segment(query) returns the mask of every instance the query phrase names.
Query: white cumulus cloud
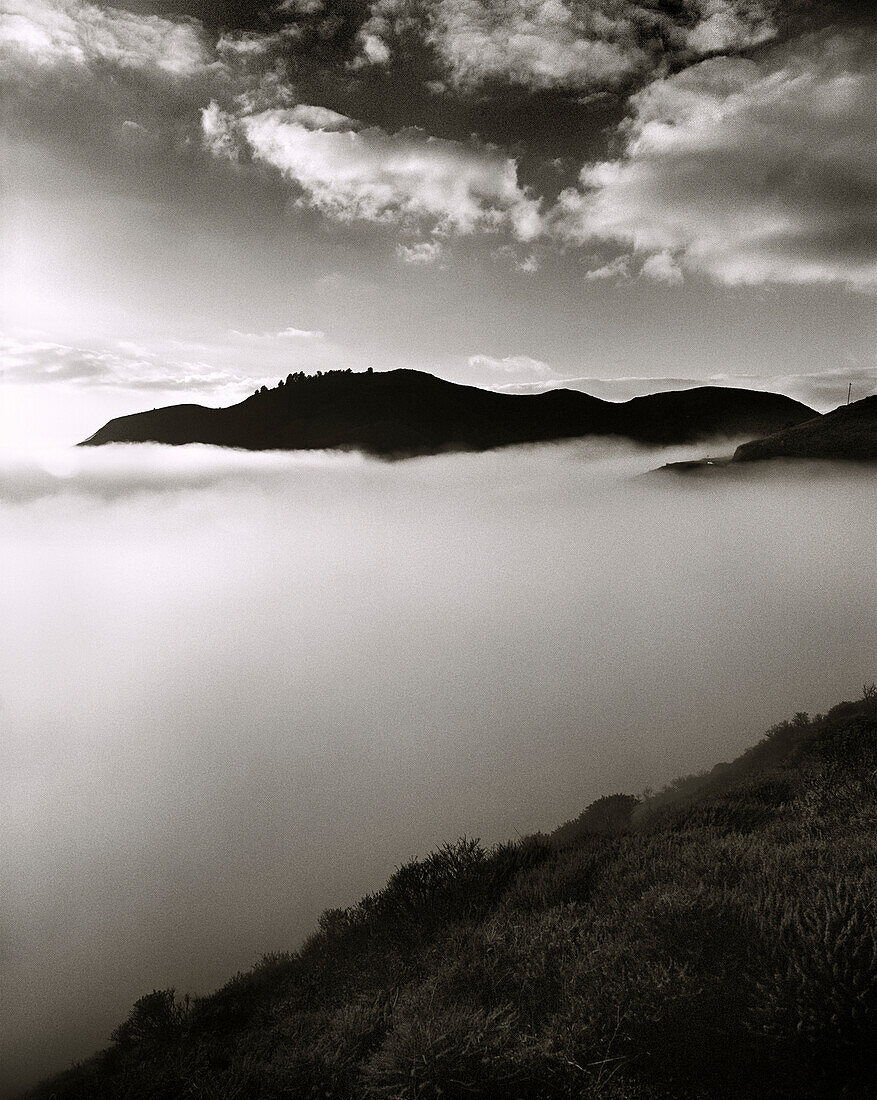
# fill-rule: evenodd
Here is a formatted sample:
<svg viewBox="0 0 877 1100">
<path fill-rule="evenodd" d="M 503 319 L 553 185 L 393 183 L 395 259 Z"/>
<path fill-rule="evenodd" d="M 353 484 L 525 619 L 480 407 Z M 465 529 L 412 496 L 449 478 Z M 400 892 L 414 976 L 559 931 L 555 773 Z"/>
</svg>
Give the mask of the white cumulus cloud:
<svg viewBox="0 0 877 1100">
<path fill-rule="evenodd" d="M 699 21 L 686 33 L 685 44 L 688 49 L 700 54 L 751 47 L 771 39 L 777 32 L 770 15 L 756 3 L 739 0 L 735 3 L 730 0 L 704 0 Z"/>
<path fill-rule="evenodd" d="M 604 265 L 588 270 L 585 275 L 586 280 L 591 281 L 619 280 L 629 278 L 630 273 L 629 268 L 630 258 L 626 255 L 620 255 Z"/>
<path fill-rule="evenodd" d="M 300 202 L 339 220 L 362 220 L 400 224 L 426 221 L 460 233 L 509 227 L 520 240 L 531 240 L 542 232 L 540 205 L 518 182 L 516 161 L 493 146 L 474 142 L 465 143 L 435 138 L 414 127 L 390 133 L 376 127 L 364 127 L 356 121 L 320 107 L 305 105 L 237 115 L 224 112 L 212 104 L 202 115 L 205 142 L 216 154 L 231 155 L 244 146 L 254 159 L 275 168 L 301 191 Z"/>
<path fill-rule="evenodd" d="M 585 4 L 552 0 L 441 0 L 435 5 L 428 37 L 447 67 L 452 80 L 459 85 L 498 79 L 540 89 L 562 85 L 578 88 L 610 84 L 639 69 L 646 57 L 636 42 L 632 26 L 618 4 Z"/>
<path fill-rule="evenodd" d="M 0 55 L 13 63 L 46 66 L 66 64 L 86 67 L 105 62 L 127 68 L 158 69 L 177 77 L 191 76 L 210 64 L 212 58 L 205 42 L 201 25 L 194 20 L 179 18 L 173 20 L 154 15 L 143 15 L 78 0 L 6 0 L 0 13 Z"/>
<path fill-rule="evenodd" d="M 642 266 L 641 274 L 655 281 L 671 285 L 680 285 L 684 279 L 682 271 L 671 254 L 667 251 L 662 251 L 647 257 Z"/>
<path fill-rule="evenodd" d="M 218 391 L 224 387 L 237 386 L 250 381 L 249 376 L 218 368 L 205 361 L 168 357 L 126 341 L 116 341 L 114 346 L 86 347 L 45 340 L 23 340 L 0 332 L 0 379 L 9 383 L 67 383 L 79 386 L 95 386 L 147 391 Z"/>
<path fill-rule="evenodd" d="M 796 284 L 836 282 L 860 289 L 876 283 L 874 201 L 877 190 L 873 152 L 875 79 L 873 69 L 861 44 L 839 37 L 796 43 L 759 62 L 738 57 L 713 58 L 650 84 L 631 98 L 633 114 L 624 131 L 626 145 L 619 159 L 584 166 L 579 187 L 563 191 L 552 215 L 555 232 L 574 244 L 599 239 L 618 241 L 650 255 L 643 273 L 674 281 L 677 269 L 702 273 L 729 285 L 775 282 Z"/>
<path fill-rule="evenodd" d="M 606 0 L 439 0 L 428 7 L 425 36 L 437 51 L 453 84 L 463 86 L 498 80 L 536 89 L 563 88 L 581 91 L 611 87 L 633 75 L 653 71 L 664 52 L 683 57 L 754 46 L 773 37 L 776 31 L 765 0 L 688 0 L 669 12 L 656 5 Z"/>
<path fill-rule="evenodd" d="M 411 245 L 399 244 L 396 250 L 397 256 L 406 263 L 418 265 L 427 265 L 436 262 L 442 255 L 442 243 L 436 240 L 417 242 Z"/>
</svg>

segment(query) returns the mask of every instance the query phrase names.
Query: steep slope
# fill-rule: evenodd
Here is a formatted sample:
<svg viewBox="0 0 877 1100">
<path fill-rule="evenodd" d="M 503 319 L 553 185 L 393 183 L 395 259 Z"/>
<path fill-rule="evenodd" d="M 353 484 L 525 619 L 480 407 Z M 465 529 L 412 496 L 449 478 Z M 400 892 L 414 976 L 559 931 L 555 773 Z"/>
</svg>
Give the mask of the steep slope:
<svg viewBox="0 0 877 1100">
<path fill-rule="evenodd" d="M 201 443 L 249 449 L 359 449 L 382 456 L 401 456 L 455 450 L 482 450 L 509 445 L 599 435 L 617 435 L 642 443 L 685 443 L 713 436 L 757 436 L 813 417 L 814 410 L 781 395 L 711 387 L 653 395 L 616 405 L 577 391 L 559 390 L 537 395 L 510 395 L 454 384 L 414 370 L 374 373 L 333 372 L 319 376 L 292 376 L 273 390 L 262 390 L 229 409 L 213 409 L 184 404 L 114 419 L 85 441 L 88 446 L 117 442 Z"/>
<path fill-rule="evenodd" d="M 734 455 L 734 462 L 745 462 L 781 458 L 812 459 L 836 459 L 866 461 L 877 461 L 877 396 L 871 396 L 848 406 L 842 406 L 822 416 L 798 424 L 738 447 Z"/>
<path fill-rule="evenodd" d="M 877 1005 L 877 690 L 870 686 L 859 701 L 837 705 L 826 715 L 781 722 L 740 759 L 643 802 L 620 794 L 599 801 L 550 837 L 536 837 L 486 851 L 474 840 L 461 840 L 397 870 L 384 889 L 347 909 L 324 912 L 318 930 L 296 954 L 269 957 L 212 996 L 189 1002 L 164 989 L 144 996 L 113 1034 L 113 1046 L 33 1093 L 44 1100 L 141 1100 L 188 1096 L 372 1100 L 476 1097 L 527 1100 L 742 1100 L 872 1097 Z"/>
</svg>

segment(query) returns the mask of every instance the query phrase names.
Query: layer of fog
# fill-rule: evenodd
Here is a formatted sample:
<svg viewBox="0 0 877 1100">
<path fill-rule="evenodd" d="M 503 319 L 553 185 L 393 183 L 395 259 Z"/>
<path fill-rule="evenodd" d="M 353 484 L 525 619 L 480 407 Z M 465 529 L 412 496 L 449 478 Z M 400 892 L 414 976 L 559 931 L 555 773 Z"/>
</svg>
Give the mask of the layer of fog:
<svg viewBox="0 0 877 1100">
<path fill-rule="evenodd" d="M 348 904 L 381 884 L 397 865 L 465 832 L 490 842 L 557 826 L 602 793 L 640 790 L 737 754 L 774 721 L 855 695 L 874 675 L 875 479 L 861 473 L 809 467 L 715 478 L 633 477 L 665 461 L 686 456 L 590 443 L 384 464 L 350 456 L 238 454 L 199 448 L 109 448 L 2 462 L 0 469 L 0 671 L 3 822 L 0 1057 L 7 1090 L 101 1047 L 137 997 L 156 987 L 207 992 L 269 951 L 295 948 L 325 907 Z"/>
</svg>

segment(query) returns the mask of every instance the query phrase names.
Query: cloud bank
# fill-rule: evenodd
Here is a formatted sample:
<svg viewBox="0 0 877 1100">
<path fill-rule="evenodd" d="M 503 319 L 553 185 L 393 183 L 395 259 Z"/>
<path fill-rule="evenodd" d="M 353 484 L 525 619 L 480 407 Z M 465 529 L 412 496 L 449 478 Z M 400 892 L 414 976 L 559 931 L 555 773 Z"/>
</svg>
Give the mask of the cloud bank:
<svg viewBox="0 0 877 1100">
<path fill-rule="evenodd" d="M 218 369 L 205 360 L 170 359 L 152 350 L 133 344 L 119 341 L 114 349 L 81 347 L 44 340 L 19 340 L 0 333 L 0 380 L 9 383 L 73 383 L 79 386 L 103 386 L 145 391 L 199 391 L 213 393 L 230 387 L 238 389 L 256 380 L 247 374 Z"/>
<path fill-rule="evenodd" d="M 525 355 L 517 355 L 498 358 L 482 354 L 477 354 L 469 357 L 467 364 L 471 367 L 484 369 L 488 372 L 544 379 L 549 378 L 554 373 L 548 363 Z"/>
<path fill-rule="evenodd" d="M 30 464 L 0 465 L 0 669 L 3 839 L 0 980 L 9 1012 L 0 1033 L 0 1088 L 32 1079 L 102 1046 L 136 999 L 154 987 L 207 992 L 269 951 L 295 949 L 327 906 L 345 905 L 382 884 L 397 865 L 465 832 L 491 842 L 555 826 L 607 791 L 637 791 L 732 756 L 795 710 L 823 711 L 873 678 L 873 551 L 874 479 L 834 473 L 689 485 L 628 479 L 682 451 L 660 454 L 590 444 L 381 464 L 347 456 L 245 455 L 202 448 L 124 448 L 69 452 Z"/>
</svg>

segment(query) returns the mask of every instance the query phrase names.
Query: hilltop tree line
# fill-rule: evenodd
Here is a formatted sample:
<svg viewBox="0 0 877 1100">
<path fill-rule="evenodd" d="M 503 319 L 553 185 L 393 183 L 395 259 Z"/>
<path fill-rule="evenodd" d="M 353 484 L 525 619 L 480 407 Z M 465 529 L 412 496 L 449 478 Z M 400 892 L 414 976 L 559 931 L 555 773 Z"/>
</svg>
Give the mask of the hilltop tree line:
<svg viewBox="0 0 877 1100">
<path fill-rule="evenodd" d="M 326 371 L 318 370 L 311 375 L 301 371 L 289 373 L 286 378 L 282 378 L 272 387 L 263 385 L 255 390 L 252 396 L 257 396 L 277 390 L 283 389 L 288 386 L 305 382 L 312 382 L 318 379 L 335 378 L 353 373 L 351 368 Z M 364 373 L 373 374 L 373 368 L 369 367 Z"/>
</svg>

